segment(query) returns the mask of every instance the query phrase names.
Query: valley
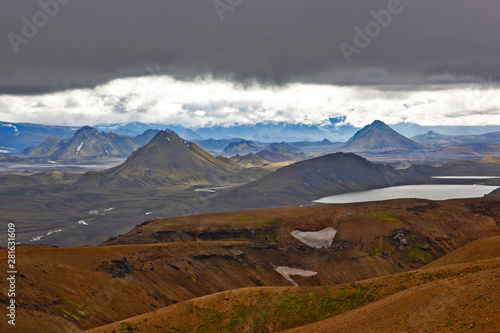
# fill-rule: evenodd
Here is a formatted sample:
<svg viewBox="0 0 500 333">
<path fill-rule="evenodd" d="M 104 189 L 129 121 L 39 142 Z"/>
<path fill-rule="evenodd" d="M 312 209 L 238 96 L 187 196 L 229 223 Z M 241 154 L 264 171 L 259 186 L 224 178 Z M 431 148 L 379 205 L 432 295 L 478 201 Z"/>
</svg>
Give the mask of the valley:
<svg viewBox="0 0 500 333">
<path fill-rule="evenodd" d="M 326 140 L 313 142 L 268 142 L 241 140 L 188 141 L 172 130 L 148 129 L 134 137 L 109 134 L 86 126 L 65 141 L 51 138 L 21 154 L 8 154 L 0 167 L 0 208 L 2 222 L 16 224 L 19 313 L 23 320 L 12 332 L 24 332 L 36 326 L 40 332 L 270 332 L 286 330 L 328 332 L 339 329 L 355 332 L 364 329 L 371 323 L 356 316 L 360 310 L 368 319 L 381 314 L 379 309 L 389 309 L 406 319 L 396 323 L 392 317 L 377 321 L 378 331 L 387 331 L 387 327 L 412 331 L 476 325 L 483 328 L 497 327 L 497 321 L 485 321 L 481 315 L 494 316 L 492 301 L 497 295 L 486 292 L 498 285 L 500 221 L 498 189 L 500 185 L 500 160 L 494 145 L 433 147 L 406 138 L 378 120 L 357 132 L 346 144 Z M 445 304 L 463 304 L 474 293 L 488 294 L 480 311 L 476 307 L 464 321 L 446 312 L 424 312 L 431 300 L 417 295 L 436 295 Z M 488 289 L 477 286 L 467 294 L 448 296 L 450 279 L 461 290 L 471 281 L 487 281 Z M 407 300 L 435 322 L 415 320 L 415 309 L 400 314 L 393 304 L 398 304 Z"/>
<path fill-rule="evenodd" d="M 233 150 L 238 146 L 263 148 L 260 152 L 241 155 L 245 149 L 230 157 L 211 155 L 194 142 L 185 140 L 170 130 L 136 128 L 143 133 L 130 139 L 124 136 L 110 135 L 89 127 L 76 130 L 72 138 L 48 158 L 39 155 L 20 162 L 4 162 L 0 177 L 0 207 L 3 221 L 22 224 L 17 236 L 21 243 L 67 246 L 97 245 L 109 238 L 126 232 L 144 220 L 215 212 L 234 211 L 273 207 L 315 205 L 322 198 L 334 195 L 341 195 L 356 198 L 362 191 L 403 186 L 450 186 L 482 184 L 484 188 L 470 187 L 478 191 L 470 197 L 481 196 L 495 190 L 500 184 L 499 179 L 449 179 L 445 177 L 471 175 L 500 176 L 500 158 L 491 156 L 449 161 L 441 164 L 425 163 L 412 164 L 408 159 L 400 160 L 396 155 L 403 151 L 410 155 L 426 150 L 378 120 L 361 130 L 344 145 L 361 147 L 371 141 L 372 150 L 350 153 L 338 152 L 340 145 L 329 141 L 294 143 L 279 142 L 268 144 L 237 140 L 221 141 L 222 146 L 215 146 L 216 140 L 199 143 L 221 151 L 224 144 Z M 124 143 L 147 142 L 125 159 L 108 156 L 106 152 L 120 151 Z M 381 164 L 374 155 L 398 160 L 398 163 Z M 29 153 L 45 151 L 46 142 L 38 148 L 31 149 Z M 314 154 L 315 148 L 322 152 L 331 149 L 337 152 Z M 91 212 L 104 210 L 114 208 L 96 215 Z M 73 157 L 57 159 L 55 155 Z M 307 148 L 307 155 L 301 150 Z M 416 151 L 408 148 L 419 147 Z M 116 144 L 116 148 L 107 147 Z"/>
</svg>

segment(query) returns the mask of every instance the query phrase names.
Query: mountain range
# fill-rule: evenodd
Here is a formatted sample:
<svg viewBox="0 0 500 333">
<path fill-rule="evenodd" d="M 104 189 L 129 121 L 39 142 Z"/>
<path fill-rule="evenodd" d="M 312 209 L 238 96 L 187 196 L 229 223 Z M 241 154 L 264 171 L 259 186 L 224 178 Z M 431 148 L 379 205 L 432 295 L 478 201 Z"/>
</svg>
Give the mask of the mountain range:
<svg viewBox="0 0 500 333">
<path fill-rule="evenodd" d="M 437 133 L 433 131 L 429 131 L 428 133 L 419 135 L 412 137 L 412 141 L 413 140 L 421 144 L 436 146 L 457 145 L 479 143 L 500 143 L 500 132 L 493 132 L 487 133 L 480 135 L 446 135 Z"/>
<path fill-rule="evenodd" d="M 128 157 L 133 151 L 149 142 L 158 131 L 150 129 L 139 135 L 133 138 L 109 132 L 109 133 L 99 131 L 89 126 L 85 126 L 80 129 L 66 142 L 50 136 L 40 145 L 36 147 L 30 147 L 24 150 L 23 154 L 33 157 L 40 158 L 48 158 L 52 160 L 61 160 L 90 158 L 117 157 Z"/>
<path fill-rule="evenodd" d="M 131 137 L 139 135 L 148 129 L 154 129 L 159 130 L 168 128 L 187 140 L 198 141 L 207 140 L 211 138 L 215 140 L 224 139 L 229 140 L 236 138 L 259 142 L 279 142 L 284 141 L 288 142 L 307 141 L 320 141 L 326 138 L 331 141 L 346 141 L 360 129 L 350 125 L 344 125 L 345 118 L 330 118 L 321 124 L 311 125 L 269 121 L 254 124 L 210 125 L 199 128 L 189 128 L 176 124 L 143 123 L 139 122 L 126 123 L 98 124 L 93 127 L 103 132 L 110 132 Z M 18 152 L 32 146 L 40 145 L 50 136 L 67 142 L 79 128 L 74 126 L 58 126 L 22 123 L 0 122 L 0 151 Z M 485 133 L 491 133 L 500 131 L 500 126 L 421 126 L 409 123 L 403 123 L 390 126 L 395 130 L 406 136 L 422 135 L 430 131 L 438 132 L 444 135 L 455 135 L 459 133 L 466 135 L 481 135 Z M 486 136 L 484 140 L 498 140 L 494 137 Z M 220 150 L 229 145 L 228 141 Z M 200 143 L 205 149 L 209 148 Z M 427 140 L 424 136 L 421 140 Z"/>
</svg>

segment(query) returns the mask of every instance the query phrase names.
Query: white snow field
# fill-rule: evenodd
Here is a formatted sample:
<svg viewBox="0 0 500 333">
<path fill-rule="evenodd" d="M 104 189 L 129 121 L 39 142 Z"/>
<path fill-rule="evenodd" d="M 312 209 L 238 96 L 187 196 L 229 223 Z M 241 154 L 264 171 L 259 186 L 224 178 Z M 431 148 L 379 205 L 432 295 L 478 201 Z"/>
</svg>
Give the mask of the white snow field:
<svg viewBox="0 0 500 333">
<path fill-rule="evenodd" d="M 331 227 L 326 228 L 319 231 L 303 231 L 295 230 L 291 232 L 291 235 L 298 239 L 298 240 L 311 247 L 317 248 L 330 247 L 337 232 L 337 230 Z"/>
</svg>

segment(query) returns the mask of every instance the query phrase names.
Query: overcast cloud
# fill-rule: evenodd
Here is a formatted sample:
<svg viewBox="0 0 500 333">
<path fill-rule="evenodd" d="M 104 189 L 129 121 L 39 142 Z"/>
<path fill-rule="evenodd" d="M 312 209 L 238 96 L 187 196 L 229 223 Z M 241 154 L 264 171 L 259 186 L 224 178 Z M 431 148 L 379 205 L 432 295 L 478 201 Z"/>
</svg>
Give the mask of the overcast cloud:
<svg viewBox="0 0 500 333">
<path fill-rule="evenodd" d="M 427 86 L 412 90 L 404 90 L 399 87 L 394 88 L 371 86 L 342 86 L 294 83 L 278 87 L 263 86 L 256 83 L 244 86 L 225 81 L 210 79 L 201 79 L 190 81 L 180 81 L 168 76 L 117 79 L 92 89 L 78 89 L 43 95 L 24 96 L 16 95 L 0 96 L 0 119 L 16 122 L 23 121 L 41 123 L 79 125 L 138 121 L 171 124 L 180 124 L 196 128 L 216 124 L 251 124 L 266 120 L 321 124 L 331 117 L 344 117 L 347 124 L 362 126 L 379 119 L 391 124 L 406 122 L 424 125 L 479 125 L 500 124 L 500 114 L 497 109 L 500 104 L 500 89 L 478 85 L 465 85 Z"/>
<path fill-rule="evenodd" d="M 347 114 L 350 122 L 357 124 L 375 116 L 424 124 L 468 124 L 499 123 L 498 83 L 500 75 L 500 3 L 496 0 L 401 0 L 396 13 L 361 48 L 355 41 L 355 26 L 365 30 L 366 24 L 375 20 L 371 11 L 387 10 L 391 1 L 263 0 L 243 0 L 220 16 L 211 0 L 109 0 L 105 1 L 61 0 L 56 13 L 44 19 L 39 1 L 1 1 L 0 20 L 0 115 L 2 120 L 36 121 L 44 111 L 50 121 L 74 123 L 136 119 L 155 121 L 184 122 L 197 115 L 196 125 L 212 122 L 252 122 L 260 120 L 320 121 L 331 114 Z M 347 57 L 340 46 L 343 41 L 358 50 Z M 39 24 L 35 32 L 23 27 L 27 22 Z M 142 91 L 151 86 L 157 87 L 159 91 Z M 57 0 L 40 0 L 45 3 Z"/>
</svg>

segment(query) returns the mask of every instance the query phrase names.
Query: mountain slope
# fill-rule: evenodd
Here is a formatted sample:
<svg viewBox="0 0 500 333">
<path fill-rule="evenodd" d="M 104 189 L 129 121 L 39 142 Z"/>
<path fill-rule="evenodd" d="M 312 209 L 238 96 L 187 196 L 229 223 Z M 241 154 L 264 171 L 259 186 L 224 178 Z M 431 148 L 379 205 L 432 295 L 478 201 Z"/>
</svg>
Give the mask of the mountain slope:
<svg viewBox="0 0 500 333">
<path fill-rule="evenodd" d="M 473 143 L 500 143 L 500 132 L 493 132 L 480 135 L 446 135 L 437 133 L 433 131 L 429 131 L 427 134 L 423 134 L 412 137 L 411 139 L 418 143 L 436 146 L 453 145 L 457 145 Z"/>
<path fill-rule="evenodd" d="M 131 138 L 111 133 L 100 132 L 96 129 L 89 126 L 85 126 L 76 132 L 74 136 L 63 146 L 51 155 L 51 159 L 97 158 L 101 157 L 118 156 L 128 156 L 132 151 L 138 147 Z"/>
<path fill-rule="evenodd" d="M 48 136 L 51 136 L 59 138 L 63 140 L 68 140 L 78 129 L 78 128 L 66 126 L 57 126 L 36 124 L 24 123 L 9 123 L 0 121 L 0 146 L 13 148 L 20 151 L 32 146 L 40 145 L 46 140 Z"/>
<path fill-rule="evenodd" d="M 257 151 L 261 149 L 255 142 L 251 141 L 242 140 L 242 141 L 230 143 L 226 148 L 224 148 L 223 152 L 227 154 L 236 154 L 244 152 Z"/>
<path fill-rule="evenodd" d="M 463 156 L 467 155 L 474 156 L 483 156 L 492 154 L 496 154 L 500 153 L 500 144 L 496 143 L 468 143 L 470 144 L 451 145 L 438 148 L 436 152 L 441 155 L 448 155 L 455 156 L 453 155 Z"/>
<path fill-rule="evenodd" d="M 24 150 L 23 153 L 30 156 L 41 157 L 46 157 L 50 156 L 56 152 L 64 147 L 66 143 L 63 141 L 53 137 L 49 136 L 40 146 L 30 147 Z"/>
<path fill-rule="evenodd" d="M 138 149 L 123 163 L 113 168 L 100 172 L 89 172 L 85 174 L 78 180 L 77 184 L 82 184 L 130 186 L 151 186 L 180 184 L 189 185 L 212 184 L 226 184 L 232 181 L 242 181 L 242 177 L 236 175 L 240 170 L 236 165 L 213 157 L 195 144 L 184 140 L 172 132 L 159 131 L 147 145 Z"/>
<path fill-rule="evenodd" d="M 350 153 L 335 153 L 312 159 L 298 162 L 288 166 L 281 168 L 262 178 L 224 193 L 213 199 L 211 209 L 225 210 L 238 208 L 259 208 L 288 205 L 308 204 L 312 200 L 325 196 L 360 190 L 377 188 L 389 186 L 389 177 L 397 172 L 390 166 L 375 164 L 357 155 Z"/>
<path fill-rule="evenodd" d="M 22 319 L 13 332 L 77 332 L 122 320 L 142 325 L 141 332 L 176 332 L 217 331 L 235 332 L 242 331 L 265 331 L 266 326 L 278 324 L 266 330 L 274 332 L 330 317 L 412 287 L 460 276 L 471 277 L 491 268 L 492 261 L 477 262 L 449 269 L 441 267 L 409 272 L 422 267 L 425 262 L 442 256 L 476 239 L 500 234 L 498 219 L 500 207 L 496 198 L 438 201 L 408 199 L 355 204 L 281 208 L 233 213 L 208 214 L 151 221 L 138 226 L 128 233 L 108 242 L 108 246 L 65 248 L 23 246 L 18 247 L 18 288 L 22 293 Z M 309 246 L 293 236 L 293 230 L 316 231 L 332 227 L 337 231 L 330 248 L 317 249 Z M 314 277 L 292 277 L 301 287 L 294 287 L 275 270 L 279 265 L 318 272 Z M 160 315 L 176 302 L 184 311 L 176 312 L 171 320 L 166 316 L 157 324 L 150 315 L 152 311 Z M 481 280 L 481 293 L 497 290 L 488 289 L 498 278 L 488 282 Z M 10 332 L 6 320 L 0 322 L 0 331 Z M 99 332 L 122 331 L 115 324 Z M 238 292 L 235 288 L 255 287 L 254 292 Z M 474 304 L 485 305 L 486 298 L 475 298 Z M 0 260 L 6 260 L 7 251 L 0 251 Z M 184 307 L 181 302 L 191 299 L 191 306 Z M 471 290 L 479 290 L 476 283 L 470 283 Z M 145 314 L 139 321 L 130 317 Z M 5 296 L 0 300 L 4 306 L 8 300 Z M 497 309 L 493 301 L 487 309 Z M 499 245 L 498 240 L 484 246 Z M 301 316 L 296 314 L 300 305 Z M 194 326 L 184 328 L 184 323 Z"/>
<path fill-rule="evenodd" d="M 418 149 L 422 147 L 419 144 L 409 139 L 398 133 L 382 122 L 377 120 L 371 124 L 366 126 L 355 134 L 355 135 L 339 148 L 343 149 L 356 151 L 357 150 L 368 150 L 391 149 Z"/>
<path fill-rule="evenodd" d="M 160 130 L 153 129 L 149 129 L 143 132 L 143 133 L 132 138 L 132 141 L 139 147 L 141 147 L 145 145 L 151 141 L 151 140 Z"/>
<path fill-rule="evenodd" d="M 300 149 L 299 149 L 288 144 L 284 142 L 279 143 L 275 142 L 270 144 L 265 147 L 265 151 L 266 150 L 273 152 L 284 154 L 295 154 L 300 152 Z"/>
<path fill-rule="evenodd" d="M 38 146 L 25 149 L 23 153 L 29 156 L 38 158 L 47 157 L 54 160 L 82 159 L 91 158 L 116 157 L 125 157 L 130 155 L 133 151 L 149 142 L 159 130 L 150 129 L 139 135 L 133 138 L 113 133 L 105 133 L 89 126 L 85 126 L 77 131 L 69 141 L 65 142 L 51 136 L 44 142 Z"/>
<path fill-rule="evenodd" d="M 231 160 L 246 168 L 249 167 L 261 167 L 270 163 L 270 162 L 260 157 L 253 153 L 249 153 L 245 155 L 236 155 L 232 157 L 231 156 Z"/>
</svg>

